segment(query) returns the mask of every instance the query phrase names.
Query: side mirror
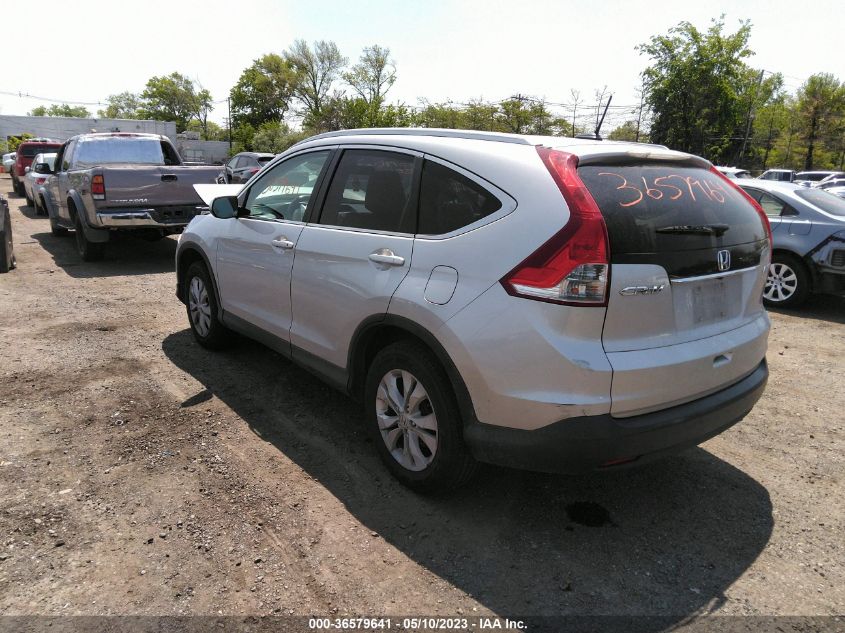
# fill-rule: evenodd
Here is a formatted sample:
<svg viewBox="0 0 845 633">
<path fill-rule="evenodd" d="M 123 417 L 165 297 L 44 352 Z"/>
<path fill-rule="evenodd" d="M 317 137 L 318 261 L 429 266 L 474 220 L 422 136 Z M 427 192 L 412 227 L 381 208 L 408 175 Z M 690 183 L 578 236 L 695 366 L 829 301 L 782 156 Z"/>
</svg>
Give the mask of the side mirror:
<svg viewBox="0 0 845 633">
<path fill-rule="evenodd" d="M 30 172 L 32 167 L 28 166 L 26 167 L 24 172 L 25 174 Z"/>
<path fill-rule="evenodd" d="M 236 196 L 226 196 L 215 198 L 212 202 L 210 211 L 214 217 L 221 219 L 227 219 L 237 217 L 238 205 L 238 200 Z"/>
</svg>

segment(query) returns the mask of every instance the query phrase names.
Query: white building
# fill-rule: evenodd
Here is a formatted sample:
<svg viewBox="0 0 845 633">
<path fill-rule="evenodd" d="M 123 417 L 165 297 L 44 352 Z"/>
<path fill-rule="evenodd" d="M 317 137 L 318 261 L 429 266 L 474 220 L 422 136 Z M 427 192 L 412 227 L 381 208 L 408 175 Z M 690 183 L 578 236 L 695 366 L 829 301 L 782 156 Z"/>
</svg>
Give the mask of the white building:
<svg viewBox="0 0 845 633">
<path fill-rule="evenodd" d="M 175 122 L 168 122 L 152 120 L 113 119 L 34 116 L 22 116 L 0 115 L 0 139 L 5 139 L 12 136 L 20 136 L 25 133 L 37 137 L 45 137 L 62 141 L 78 134 L 94 132 L 108 132 L 112 131 L 150 133 L 166 136 L 175 143 L 177 138 Z"/>
</svg>

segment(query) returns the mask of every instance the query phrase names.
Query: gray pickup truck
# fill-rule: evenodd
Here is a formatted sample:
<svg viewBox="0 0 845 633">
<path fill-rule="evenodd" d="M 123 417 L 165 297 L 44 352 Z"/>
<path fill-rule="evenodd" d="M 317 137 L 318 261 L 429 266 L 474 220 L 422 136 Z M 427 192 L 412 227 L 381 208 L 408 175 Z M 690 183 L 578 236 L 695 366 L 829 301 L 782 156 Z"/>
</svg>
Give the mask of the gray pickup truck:
<svg viewBox="0 0 845 633">
<path fill-rule="evenodd" d="M 175 148 L 167 138 L 159 135 L 128 133 L 94 133 L 75 136 L 66 141 L 57 154 L 55 165 L 39 202 L 48 213 L 53 235 L 65 235 L 69 229 L 74 230 L 79 254 L 85 262 L 103 258 L 105 246 L 115 232 L 131 232 L 150 241 L 181 232 L 194 216 L 208 209 L 193 188 L 193 184 L 214 183 L 219 171 L 217 167 L 184 166 Z"/>
</svg>

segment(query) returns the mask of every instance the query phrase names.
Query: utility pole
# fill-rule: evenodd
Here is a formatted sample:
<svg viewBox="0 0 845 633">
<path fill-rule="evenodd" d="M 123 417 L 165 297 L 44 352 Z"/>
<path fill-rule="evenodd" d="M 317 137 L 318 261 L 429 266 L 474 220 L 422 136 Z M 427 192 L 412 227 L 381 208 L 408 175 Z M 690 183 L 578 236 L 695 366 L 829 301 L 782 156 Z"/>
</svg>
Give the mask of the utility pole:
<svg viewBox="0 0 845 633">
<path fill-rule="evenodd" d="M 229 153 L 230 157 L 232 154 L 232 129 L 233 125 L 232 121 L 231 112 L 230 96 L 227 97 L 228 121 L 228 133 Z"/>
<path fill-rule="evenodd" d="M 644 95 L 645 91 L 643 85 L 643 89 L 641 91 L 641 97 L 640 104 L 638 112 L 637 127 L 636 131 L 635 142 L 639 142 L 643 107 L 644 101 Z"/>
<path fill-rule="evenodd" d="M 767 169 L 767 163 L 769 154 L 771 149 L 771 145 L 773 129 L 774 112 L 773 110 L 770 119 L 770 124 L 768 134 L 767 142 L 762 167 L 764 171 Z"/>
<path fill-rule="evenodd" d="M 758 92 L 764 76 L 765 70 L 761 70 L 758 76 L 753 95 L 750 100 L 746 121 L 746 129 L 741 150 L 737 161 L 737 167 L 744 158 L 747 144 L 750 134 L 753 108 Z"/>
</svg>

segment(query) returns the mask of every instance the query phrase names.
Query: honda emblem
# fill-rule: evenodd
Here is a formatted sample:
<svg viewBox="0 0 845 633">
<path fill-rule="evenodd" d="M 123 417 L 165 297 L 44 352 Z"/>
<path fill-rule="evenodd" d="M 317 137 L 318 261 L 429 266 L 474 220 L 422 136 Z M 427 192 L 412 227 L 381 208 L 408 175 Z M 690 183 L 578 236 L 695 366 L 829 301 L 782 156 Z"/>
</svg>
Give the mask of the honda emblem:
<svg viewBox="0 0 845 633">
<path fill-rule="evenodd" d="M 730 251 L 726 250 L 720 250 L 717 254 L 717 259 L 718 269 L 720 272 L 729 270 L 731 265 L 731 258 Z"/>
</svg>

